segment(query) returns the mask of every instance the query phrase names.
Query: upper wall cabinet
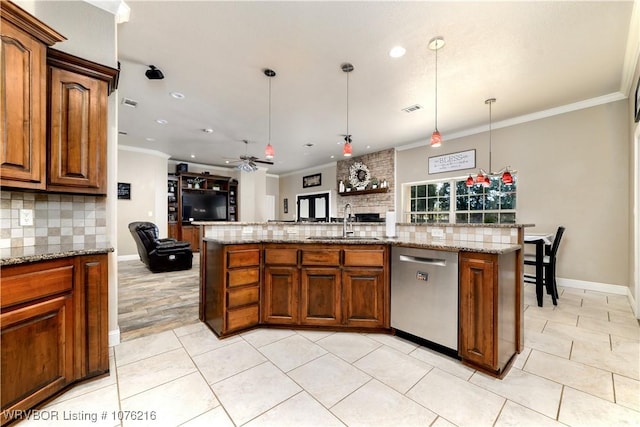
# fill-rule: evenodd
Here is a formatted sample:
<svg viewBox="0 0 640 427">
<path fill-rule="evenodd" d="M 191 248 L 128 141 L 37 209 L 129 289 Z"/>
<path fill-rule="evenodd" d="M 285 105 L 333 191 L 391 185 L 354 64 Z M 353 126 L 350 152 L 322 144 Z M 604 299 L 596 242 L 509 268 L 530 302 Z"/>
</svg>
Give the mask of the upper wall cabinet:
<svg viewBox="0 0 640 427">
<path fill-rule="evenodd" d="M 49 92 L 48 105 L 48 190 L 54 191 L 106 195 L 107 191 L 107 119 L 108 115 L 107 98 L 113 87 L 118 70 L 98 64 L 49 48 L 47 55 Z"/>
<path fill-rule="evenodd" d="M 0 4 L 1 19 L 0 32 L 1 36 L 0 51 L 0 136 L 0 186 L 42 190 L 46 188 L 46 48 L 66 38 L 11 2 L 3 1 Z"/>
</svg>

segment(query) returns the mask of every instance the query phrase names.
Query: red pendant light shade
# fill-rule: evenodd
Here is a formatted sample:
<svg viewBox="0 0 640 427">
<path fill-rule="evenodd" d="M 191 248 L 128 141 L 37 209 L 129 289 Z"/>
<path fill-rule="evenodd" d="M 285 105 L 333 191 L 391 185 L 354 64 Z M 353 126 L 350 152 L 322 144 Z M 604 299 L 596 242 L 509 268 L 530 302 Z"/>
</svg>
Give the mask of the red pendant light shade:
<svg viewBox="0 0 640 427">
<path fill-rule="evenodd" d="M 473 177 L 470 174 L 466 181 L 466 185 L 467 187 L 471 187 L 473 186 L 475 182 Z"/>
<path fill-rule="evenodd" d="M 273 159 L 275 155 L 275 152 L 273 146 L 269 143 L 268 143 L 265 149 L 265 158 L 269 160 Z"/>
<path fill-rule="evenodd" d="M 435 130 L 432 135 L 431 137 L 430 146 L 436 148 L 441 146 L 442 141 L 442 137 L 439 131 Z"/>
<path fill-rule="evenodd" d="M 503 184 L 508 185 L 513 184 L 513 177 L 511 173 L 508 168 L 503 172 L 501 179 L 502 179 Z"/>
<path fill-rule="evenodd" d="M 352 155 L 352 149 L 351 140 L 349 136 L 346 136 L 345 138 L 345 142 L 343 146 L 343 156 L 346 157 L 351 157 Z"/>
</svg>

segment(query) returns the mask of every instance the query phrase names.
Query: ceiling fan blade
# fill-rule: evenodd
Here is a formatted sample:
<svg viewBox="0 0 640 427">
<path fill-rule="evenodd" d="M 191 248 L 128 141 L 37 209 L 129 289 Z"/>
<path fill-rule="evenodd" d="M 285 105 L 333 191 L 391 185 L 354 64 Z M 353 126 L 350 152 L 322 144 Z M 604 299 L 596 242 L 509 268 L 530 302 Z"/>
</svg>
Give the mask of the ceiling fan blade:
<svg viewBox="0 0 640 427">
<path fill-rule="evenodd" d="M 273 161 L 257 159 L 253 159 L 252 161 L 256 163 L 259 163 L 273 165 L 274 163 Z"/>
</svg>

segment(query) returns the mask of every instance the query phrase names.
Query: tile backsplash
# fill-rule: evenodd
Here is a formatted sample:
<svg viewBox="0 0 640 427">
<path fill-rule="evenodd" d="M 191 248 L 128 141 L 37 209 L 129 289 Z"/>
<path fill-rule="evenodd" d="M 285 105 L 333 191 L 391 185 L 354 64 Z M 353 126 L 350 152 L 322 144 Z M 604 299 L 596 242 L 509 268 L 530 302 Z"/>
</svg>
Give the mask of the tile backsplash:
<svg viewBox="0 0 640 427">
<path fill-rule="evenodd" d="M 103 243 L 107 241 L 106 218 L 106 201 L 105 197 L 90 196 L 34 193 L 15 191 L 1 191 L 0 196 L 0 248 L 18 247 L 39 245 L 87 243 L 85 244 Z M 33 210 L 33 226 L 20 226 L 19 220 L 21 208 Z"/>
</svg>

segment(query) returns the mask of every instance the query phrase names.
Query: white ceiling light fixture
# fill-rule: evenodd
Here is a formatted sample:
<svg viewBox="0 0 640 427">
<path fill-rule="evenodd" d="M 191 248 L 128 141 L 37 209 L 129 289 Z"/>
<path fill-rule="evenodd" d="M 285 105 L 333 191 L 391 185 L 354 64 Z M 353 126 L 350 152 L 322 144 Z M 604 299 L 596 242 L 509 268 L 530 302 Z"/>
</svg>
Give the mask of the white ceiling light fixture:
<svg viewBox="0 0 640 427">
<path fill-rule="evenodd" d="M 351 141 L 352 143 L 351 135 L 349 132 L 349 75 L 354 69 L 353 65 L 349 63 L 343 63 L 341 66 L 342 71 L 346 73 L 346 134 L 344 134 L 343 157 L 352 157 L 352 148 Z"/>
<path fill-rule="evenodd" d="M 268 143 L 265 149 L 265 159 L 271 160 L 274 158 L 275 154 L 274 148 L 271 144 L 271 82 L 272 78 L 276 76 L 276 71 L 269 69 L 265 69 L 264 74 L 268 77 L 269 85 L 269 95 L 268 100 L 269 98 L 268 111 L 269 111 L 268 118 Z"/>
<path fill-rule="evenodd" d="M 175 99 L 179 99 L 181 100 L 185 98 L 185 95 L 183 93 L 177 92 L 170 92 L 170 96 L 174 98 Z"/>
<path fill-rule="evenodd" d="M 169 124 L 167 123 L 169 122 L 165 119 L 158 119 L 157 118 L 156 123 L 163 125 Z"/>
<path fill-rule="evenodd" d="M 445 44 L 444 40 L 440 35 L 431 39 L 429 43 L 429 49 L 434 50 L 435 52 L 435 129 L 432 134 L 430 142 L 430 146 L 436 148 L 441 146 L 442 140 L 442 136 L 438 130 L 437 123 L 438 96 L 437 88 L 438 90 L 438 71 L 437 66 L 438 50 L 442 48 Z"/>
<path fill-rule="evenodd" d="M 389 52 L 389 56 L 393 58 L 399 58 L 405 55 L 406 51 L 405 47 L 399 46 L 394 46 Z"/>
</svg>

